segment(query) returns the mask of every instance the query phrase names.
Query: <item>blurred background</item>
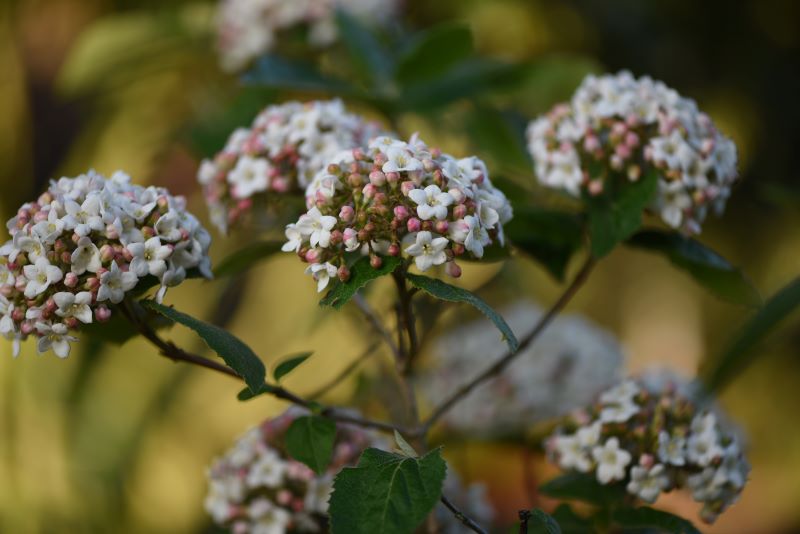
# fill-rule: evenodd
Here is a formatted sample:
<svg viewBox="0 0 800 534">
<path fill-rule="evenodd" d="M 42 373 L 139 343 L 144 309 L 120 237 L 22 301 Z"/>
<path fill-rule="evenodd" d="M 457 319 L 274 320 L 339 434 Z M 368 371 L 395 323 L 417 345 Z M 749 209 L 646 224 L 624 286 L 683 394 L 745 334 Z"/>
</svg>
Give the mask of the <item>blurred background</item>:
<svg viewBox="0 0 800 534">
<path fill-rule="evenodd" d="M 406 1 L 406 23 L 422 27 L 453 18 L 470 24 L 480 52 L 510 60 L 535 60 L 541 67 L 498 102 L 531 118 L 569 96 L 586 73 L 630 69 L 637 75 L 649 74 L 693 98 L 739 146 L 742 179 L 722 219 L 709 218 L 700 239 L 743 268 L 764 296 L 772 294 L 800 271 L 800 178 L 794 166 L 800 134 L 800 3 L 789 0 L 695 1 L 685 0 L 545 1 L 499 0 Z M 51 178 L 81 174 L 91 167 L 105 174 L 123 168 L 139 183 L 155 183 L 187 196 L 195 214 L 207 217 L 194 175 L 200 158 L 214 154 L 234 126 L 249 124 L 256 110 L 276 96 L 267 90 L 237 91 L 235 80 L 220 73 L 213 45 L 214 2 L 150 0 L 5 0 L 0 6 L 0 156 L 0 217 L 7 220 L 21 203 L 36 196 Z M 31 342 L 15 360 L 3 340 L 0 345 L 0 532 L 207 532 L 211 525 L 202 508 L 206 464 L 249 427 L 282 409 L 269 399 L 237 403 L 238 384 L 228 379 L 170 363 L 141 340 L 110 348 L 84 339 L 68 360 L 37 356 Z M 627 349 L 632 372 L 658 364 L 692 377 L 705 358 L 718 353 L 750 311 L 715 299 L 658 257 L 622 248 L 603 263 L 569 310 L 580 312 L 617 334 Z M 287 380 L 300 393 L 318 387 L 321 377 L 342 368 L 365 347 L 356 317 L 318 309 L 313 286 L 293 257 L 275 257 L 249 273 L 245 293 L 241 281 L 189 282 L 170 293 L 169 302 L 191 313 L 225 323 L 270 364 L 292 351 L 317 350 L 316 356 Z M 800 401 L 800 329 L 795 315 L 762 346 L 759 360 L 724 391 L 721 403 L 750 436 L 751 481 L 740 501 L 708 532 L 800 532 L 800 425 L 796 414 Z M 451 447 L 450 458 L 468 480 L 484 480 L 501 515 L 511 523 L 517 509 L 528 506 L 526 455 L 517 445 L 475 444 Z M 559 286 L 535 264 L 519 258 L 511 262 L 514 283 L 491 297 L 498 302 L 521 292 L 546 305 L 558 295 Z M 422 131 L 426 140 L 458 155 L 470 150 L 469 134 L 432 125 L 434 121 L 410 114 L 400 119 L 404 131 Z M 495 275 L 499 265 L 465 268 L 464 285 L 477 287 Z M 671 496 L 658 503 L 697 522 L 696 509 L 689 500 Z M 217 239 L 211 255 L 219 260 L 254 236 Z M 347 403 L 357 385 L 337 387 L 328 400 Z M 202 350 L 188 332 L 177 328 L 169 335 L 179 343 Z M 553 472 L 534 457 L 535 476 L 544 478 Z"/>
</svg>

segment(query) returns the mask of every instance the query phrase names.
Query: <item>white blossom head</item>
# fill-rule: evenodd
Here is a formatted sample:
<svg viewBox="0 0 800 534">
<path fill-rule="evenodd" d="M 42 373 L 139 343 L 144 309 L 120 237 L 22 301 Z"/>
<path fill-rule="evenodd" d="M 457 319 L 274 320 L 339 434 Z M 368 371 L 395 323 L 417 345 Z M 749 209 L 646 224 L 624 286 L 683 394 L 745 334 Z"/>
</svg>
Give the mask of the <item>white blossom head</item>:
<svg viewBox="0 0 800 534">
<path fill-rule="evenodd" d="M 587 76 L 574 94 L 570 103 L 561 104 L 529 125 L 527 133 L 529 151 L 534 160 L 536 175 L 542 185 L 564 190 L 573 195 L 600 195 L 616 183 L 638 180 L 647 173 L 655 172 L 658 177 L 658 192 L 649 210 L 658 214 L 668 226 L 690 233 L 699 233 L 709 207 L 721 214 L 737 176 L 737 149 L 732 140 L 719 132 L 708 115 L 700 111 L 693 100 L 680 96 L 676 91 L 646 76 L 636 79 L 627 70 L 615 75 Z"/>
<path fill-rule="evenodd" d="M 635 379 L 627 379 L 602 393 L 595 404 L 566 421 L 547 441 L 548 454 L 561 468 L 594 475 L 601 484 L 618 484 L 625 487 L 627 492 L 648 503 L 654 503 L 661 493 L 677 489 L 688 489 L 695 500 L 703 504 L 700 514 L 704 521 L 711 523 L 729 506 L 736 502 L 747 480 L 750 467 L 745 457 L 738 430 L 729 423 L 719 409 L 702 399 L 692 385 L 670 373 L 661 377 L 651 374 Z"/>
<path fill-rule="evenodd" d="M 66 357 L 75 338 L 68 332 L 78 330 L 80 325 L 109 319 L 113 307 L 121 303 L 129 293 L 160 285 L 158 300 L 162 298 L 167 289 L 194 273 L 211 278 L 209 252 L 210 236 L 193 215 L 186 211 L 184 198 L 171 196 L 167 189 L 134 185 L 126 174 L 119 172 L 108 178 L 91 171 L 76 178 L 64 178 L 51 182 L 49 189 L 34 202 L 24 204 L 7 224 L 12 239 L 0 247 L 0 335 L 15 341 L 16 354 L 19 342 L 30 336 L 38 338 L 38 352 L 51 350 L 59 357 Z"/>
<path fill-rule="evenodd" d="M 338 31 L 335 19 L 335 9 L 342 9 L 369 24 L 380 24 L 391 20 L 399 10 L 399 0 L 221 0 L 217 17 L 217 46 L 220 56 L 221 68 L 230 72 L 242 70 L 258 57 L 271 51 L 290 31 L 304 31 L 311 46 L 318 48 L 329 46 L 338 39 Z"/>
<path fill-rule="evenodd" d="M 538 423 L 562 416 L 591 402 L 599 393 L 620 380 L 624 358 L 623 349 L 613 336 L 580 316 L 563 315 L 556 318 L 532 345 L 524 349 L 513 366 L 508 367 L 498 376 L 477 387 L 445 415 L 443 421 L 449 431 L 465 435 L 495 437 L 523 435 Z M 505 349 L 498 339 L 497 331 L 481 321 L 474 321 L 457 327 L 445 333 L 434 346 L 428 366 L 421 369 L 419 382 L 422 395 L 435 405 L 449 397 L 453 391 L 482 371 L 488 361 L 501 357 Z M 542 317 L 542 310 L 531 303 L 520 301 L 501 311 L 514 332 L 525 332 Z"/>
<path fill-rule="evenodd" d="M 345 255 L 353 251 L 371 255 L 374 268 L 381 265 L 380 255 L 401 256 L 414 263 L 421 272 L 435 265 L 447 264 L 447 272 L 455 277 L 461 273 L 455 261 L 458 257 L 481 258 L 486 247 L 494 243 L 503 243 L 503 225 L 512 218 L 511 205 L 501 191 L 492 185 L 485 164 L 475 156 L 457 159 L 425 144 L 415 136 L 408 142 L 384 136 L 371 141 L 367 150 L 358 149 L 341 152 L 315 177 L 306 190 L 307 212 L 286 228 L 287 241 L 282 250 L 296 252 L 302 260 L 311 264 L 307 272 L 313 275 L 321 291 L 335 273 L 343 281 L 350 277 Z"/>
<path fill-rule="evenodd" d="M 288 427 L 305 411 L 295 408 L 291 408 L 281 415 L 247 431 L 224 455 L 213 462 L 208 471 L 209 491 L 205 501 L 205 508 L 216 524 L 237 533 L 275 532 L 312 533 L 324 531 L 327 524 L 328 501 L 333 488 L 334 475 L 343 467 L 355 464 L 363 449 L 371 445 L 376 439 L 374 435 L 352 425 L 338 424 L 332 461 L 325 474 L 318 475 L 305 465 L 291 458 L 286 452 L 284 440 Z"/>
<path fill-rule="evenodd" d="M 259 210 L 263 211 L 284 194 L 301 194 L 314 176 L 323 169 L 334 156 L 344 150 L 364 146 L 381 132 L 379 125 L 347 112 L 341 100 L 293 102 L 269 106 L 258 114 L 250 127 L 237 129 L 230 136 L 225 147 L 211 160 L 203 160 L 197 174 L 214 223 L 223 233 L 245 216 Z"/>
</svg>

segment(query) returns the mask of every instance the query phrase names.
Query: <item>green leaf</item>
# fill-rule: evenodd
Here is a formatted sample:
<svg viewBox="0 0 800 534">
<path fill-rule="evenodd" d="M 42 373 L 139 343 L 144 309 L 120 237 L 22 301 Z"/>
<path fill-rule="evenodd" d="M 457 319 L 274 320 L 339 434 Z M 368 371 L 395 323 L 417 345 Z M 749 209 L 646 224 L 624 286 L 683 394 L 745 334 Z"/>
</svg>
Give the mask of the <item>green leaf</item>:
<svg viewBox="0 0 800 534">
<path fill-rule="evenodd" d="M 505 341 L 512 352 L 516 351 L 519 344 L 512 330 L 501 316 L 480 298 L 467 290 L 446 283 L 440 280 L 418 275 L 407 273 L 406 277 L 412 285 L 436 298 L 450 302 L 461 302 L 470 304 L 492 321 L 502 334 Z"/>
<path fill-rule="evenodd" d="M 397 430 L 395 430 L 394 435 L 396 443 L 401 452 L 407 456 L 415 458 L 419 456 L 415 449 L 409 444 Z"/>
<path fill-rule="evenodd" d="M 280 381 L 282 378 L 290 373 L 297 367 L 307 360 L 314 352 L 302 352 L 285 359 L 276 366 L 273 372 L 274 381 Z"/>
<path fill-rule="evenodd" d="M 697 241 L 678 232 L 657 230 L 644 230 L 631 237 L 626 243 L 630 246 L 663 254 L 670 262 L 684 270 L 701 285 L 720 298 L 736 303 L 754 306 L 761 304 L 761 298 L 758 292 L 743 273 L 717 253 Z"/>
<path fill-rule="evenodd" d="M 567 500 L 577 500 L 600 506 L 606 506 L 610 504 L 620 502 L 626 495 L 625 488 L 619 484 L 602 485 L 591 475 L 580 473 L 567 473 L 547 482 L 540 487 L 540 492 L 552 498 Z"/>
<path fill-rule="evenodd" d="M 273 55 L 268 55 L 260 58 L 252 69 L 243 76 L 242 81 L 246 84 L 280 89 L 321 92 L 342 95 L 355 93 L 355 88 L 345 81 L 329 77 L 321 73 L 311 64 L 290 60 Z"/>
<path fill-rule="evenodd" d="M 641 225 L 643 211 L 649 206 L 657 191 L 658 176 L 656 172 L 649 172 L 635 182 L 624 181 L 619 191 L 608 193 L 595 197 L 587 197 L 592 254 L 598 258 L 605 256 L 620 242 L 626 239 L 639 229 Z"/>
<path fill-rule="evenodd" d="M 265 383 L 260 386 L 254 391 L 247 387 L 240 391 L 237 395 L 237 399 L 240 401 L 246 401 L 261 395 L 273 393 L 279 389 L 274 386 Z"/>
<path fill-rule="evenodd" d="M 800 276 L 780 290 L 768 300 L 738 332 L 721 356 L 716 359 L 714 364 L 703 375 L 706 386 L 712 391 L 718 389 L 730 380 L 756 358 L 758 353 L 753 353 L 753 349 L 782 321 L 800 306 Z"/>
<path fill-rule="evenodd" d="M 582 534 L 593 531 L 593 524 L 591 520 L 581 517 L 573 511 L 570 505 L 562 502 L 554 511 L 552 515 L 557 522 L 563 534 Z"/>
<path fill-rule="evenodd" d="M 239 274 L 247 270 L 259 261 L 269 257 L 276 253 L 281 251 L 283 243 L 278 241 L 269 241 L 252 244 L 228 256 L 219 263 L 214 272 L 215 278 L 220 278 Z"/>
<path fill-rule="evenodd" d="M 151 300 L 147 300 L 140 302 L 144 307 L 160 314 L 195 331 L 225 362 L 231 368 L 242 378 L 253 393 L 257 392 L 265 383 L 266 370 L 262 362 L 254 352 L 243 342 L 231 334 L 220 328 L 202 321 L 169 307 L 157 303 Z"/>
<path fill-rule="evenodd" d="M 345 468 L 336 476 L 333 493 L 330 499 L 331 534 L 407 534 L 413 532 L 424 520 L 440 499 L 446 468 L 439 448 L 420 458 L 412 458 L 371 448 L 364 451 L 356 468 Z"/>
<path fill-rule="evenodd" d="M 504 231 L 512 244 L 536 260 L 555 278 L 559 281 L 564 281 L 567 266 L 574 252 L 579 249 L 583 241 L 583 222 L 579 216 L 568 213 L 544 210 L 529 206 L 514 208 L 514 218 L 504 226 Z"/>
<path fill-rule="evenodd" d="M 671 534 L 701 534 L 701 532 L 689 521 L 673 514 L 648 507 L 641 507 L 637 508 L 622 508 L 614 510 L 611 517 L 612 521 L 625 529 L 654 529 L 659 532 L 663 532 Z"/>
<path fill-rule="evenodd" d="M 530 512 L 531 515 L 528 520 L 529 534 L 561 534 L 561 528 L 554 518 L 540 509 L 535 509 Z"/>
<path fill-rule="evenodd" d="M 460 23 L 447 23 L 422 32 L 416 37 L 409 48 L 402 54 L 398 62 L 395 77 L 398 83 L 405 85 L 435 79 L 441 76 L 458 63 L 472 55 L 473 49 L 472 36 L 469 27 Z"/>
<path fill-rule="evenodd" d="M 491 155 L 497 167 L 508 168 L 522 172 L 526 174 L 532 170 L 533 164 L 527 151 L 525 137 L 525 130 L 527 126 L 527 119 L 518 113 L 507 111 L 501 111 L 487 106 L 477 106 L 475 110 L 466 116 L 466 130 L 472 138 L 473 143 L 476 148 Z"/>
<path fill-rule="evenodd" d="M 320 300 L 320 306 L 330 306 L 336 309 L 340 309 L 345 304 L 361 289 L 374 280 L 385 275 L 392 273 L 402 262 L 401 258 L 389 256 L 382 257 L 382 264 L 380 268 L 374 269 L 370 264 L 370 258 L 366 256 L 356 261 L 350 269 L 350 279 L 346 282 L 339 282 L 332 288 L 327 293 L 324 298 Z"/>
<path fill-rule="evenodd" d="M 336 432 L 336 425 L 334 421 L 318 415 L 298 417 L 287 429 L 285 440 L 288 454 L 294 459 L 303 463 L 319 475 L 323 474 L 329 465 L 332 456 Z"/>
<path fill-rule="evenodd" d="M 344 10 L 337 10 L 336 20 L 341 38 L 347 47 L 351 56 L 358 65 L 364 79 L 374 85 L 389 78 L 394 68 L 392 58 L 378 39 L 362 22 Z"/>
</svg>

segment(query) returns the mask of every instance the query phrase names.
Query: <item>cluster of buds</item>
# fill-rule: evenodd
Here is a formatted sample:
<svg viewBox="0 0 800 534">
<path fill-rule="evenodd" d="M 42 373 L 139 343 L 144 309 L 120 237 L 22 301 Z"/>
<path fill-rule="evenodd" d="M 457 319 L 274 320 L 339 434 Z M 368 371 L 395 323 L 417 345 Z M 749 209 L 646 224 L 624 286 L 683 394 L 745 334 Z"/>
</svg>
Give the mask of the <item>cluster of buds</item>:
<svg viewBox="0 0 800 534">
<path fill-rule="evenodd" d="M 281 534 L 285 532 L 300 533 L 324 532 L 328 523 L 328 501 L 333 488 L 333 477 L 341 468 L 355 464 L 363 449 L 373 444 L 375 436 L 351 425 L 339 424 L 331 463 L 325 475 L 317 475 L 305 465 L 290 458 L 285 450 L 284 439 L 287 429 L 304 411 L 292 408 L 279 417 L 269 420 L 247 432 L 222 457 L 215 460 L 208 471 L 209 492 L 205 501 L 205 508 L 219 526 L 229 528 L 234 534 L 265 533 Z"/>
<path fill-rule="evenodd" d="M 148 278 L 161 285 L 156 298 L 162 299 L 167 287 L 181 283 L 193 269 L 210 279 L 209 235 L 196 218 L 185 210 L 185 198 L 171 196 L 165 188 L 134 186 L 126 174 L 117 171 L 109 180 L 94 172 L 74 178 L 63 178 L 52 182 L 48 190 L 34 202 L 24 204 L 6 225 L 13 239 L 0 246 L 0 335 L 14 341 L 14 356 L 19 353 L 19 342 L 32 335 L 38 338 L 39 353 L 52 349 L 58 357 L 68 357 L 71 342 L 77 340 L 69 333 L 87 323 L 107 321 L 111 315 L 111 306 L 119 304 L 141 283 L 149 287 L 154 284 L 144 281 Z"/>
<path fill-rule="evenodd" d="M 381 132 L 377 124 L 366 121 L 356 115 L 348 113 L 339 99 L 330 101 L 292 102 L 269 106 L 258 114 L 250 128 L 241 128 L 234 131 L 223 149 L 211 160 L 204 160 L 199 168 L 198 175 L 213 222 L 223 233 L 246 214 L 253 211 L 254 203 L 264 204 L 275 198 L 269 194 L 302 193 L 316 174 L 325 168 L 331 159 L 344 150 L 362 146 Z"/>
<path fill-rule="evenodd" d="M 460 276 L 461 269 L 454 260 L 461 256 L 482 258 L 485 247 L 495 242 L 503 243 L 503 224 L 512 218 L 512 208 L 503 193 L 492 185 L 485 164 L 475 156 L 456 159 L 426 145 L 415 136 L 408 142 L 386 137 L 377 137 L 364 149 L 356 149 L 341 154 L 316 176 L 306 191 L 307 212 L 296 223 L 287 225 L 285 251 L 295 251 L 303 261 L 311 264 L 307 270 L 318 281 L 318 290 L 322 291 L 333 276 L 345 282 L 350 274 L 344 254 L 357 252 L 370 255 L 372 267 L 379 268 L 382 262 L 380 255 L 411 257 L 420 271 L 446 263 L 446 271 L 452 276 Z"/>
<path fill-rule="evenodd" d="M 587 473 L 593 472 L 601 484 L 624 484 L 628 492 L 649 503 L 655 502 L 660 494 L 674 489 L 689 488 L 695 501 L 703 503 L 701 518 L 711 524 L 725 509 L 736 501 L 746 482 L 750 468 L 743 454 L 740 441 L 735 432 L 712 407 L 700 405 L 686 384 L 672 379 L 656 383 L 651 379 L 637 379 L 628 379 L 600 395 L 598 402 L 587 411 L 576 414 L 547 441 L 548 451 L 561 468 Z"/>
<path fill-rule="evenodd" d="M 737 151 L 733 141 L 719 133 L 709 116 L 699 111 L 695 101 L 683 97 L 662 83 L 647 77 L 636 78 L 624 70 L 616 75 L 588 76 L 573 96 L 571 103 L 559 104 L 551 111 L 530 124 L 527 132 L 529 148 L 539 181 L 546 186 L 563 189 L 576 196 L 584 193 L 596 196 L 613 185 L 608 181 L 637 181 L 644 173 L 658 172 L 658 194 L 650 209 L 659 214 L 665 223 L 688 233 L 699 233 L 709 205 L 721 214 L 737 175 Z"/>
<path fill-rule="evenodd" d="M 383 23 L 391 19 L 398 12 L 399 0 L 221 0 L 217 17 L 218 47 L 222 69 L 231 72 L 238 71 L 249 65 L 253 60 L 273 49 L 279 39 L 279 33 L 297 29 L 307 31 L 309 45 L 319 48 L 329 46 L 338 39 L 338 31 L 335 19 L 335 9 L 341 9 L 370 24 Z"/>
<path fill-rule="evenodd" d="M 493 437 L 520 436 L 537 423 L 560 417 L 591 402 L 601 392 L 619 381 L 624 360 L 623 349 L 613 336 L 579 316 L 561 315 L 545 330 L 535 343 L 524 349 L 515 364 L 475 389 L 445 415 L 443 421 L 449 431 L 465 435 Z M 457 389 L 484 369 L 487 362 L 501 357 L 505 349 L 497 340 L 496 330 L 486 321 L 475 321 L 454 328 L 439 339 L 433 352 L 436 356 L 419 375 L 421 393 L 435 405 L 446 399 Z M 541 318 L 543 312 L 538 306 L 522 301 L 502 310 L 502 314 L 514 332 L 526 332 Z"/>
</svg>

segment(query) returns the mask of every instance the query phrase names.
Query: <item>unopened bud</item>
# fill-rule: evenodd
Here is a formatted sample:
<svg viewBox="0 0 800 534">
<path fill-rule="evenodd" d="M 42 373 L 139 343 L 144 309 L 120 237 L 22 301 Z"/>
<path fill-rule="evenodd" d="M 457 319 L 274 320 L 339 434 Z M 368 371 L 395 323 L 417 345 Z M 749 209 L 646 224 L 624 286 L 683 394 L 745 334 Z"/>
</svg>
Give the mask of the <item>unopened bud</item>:
<svg viewBox="0 0 800 534">
<path fill-rule="evenodd" d="M 386 175 L 381 171 L 375 170 L 370 173 L 369 176 L 370 183 L 376 186 L 383 186 L 386 182 Z"/>
<path fill-rule="evenodd" d="M 337 272 L 337 276 L 341 282 L 347 282 L 350 278 L 350 271 L 346 265 L 343 265 L 338 268 Z"/>
<path fill-rule="evenodd" d="M 111 317 L 112 313 L 110 309 L 105 306 L 99 306 L 95 311 L 95 317 L 98 322 L 107 322 Z"/>
<path fill-rule="evenodd" d="M 339 218 L 346 223 L 350 223 L 353 219 L 355 215 L 355 212 L 352 206 L 347 205 L 342 207 L 339 213 Z"/>
<path fill-rule="evenodd" d="M 383 262 L 381 257 L 373 254 L 370 258 L 370 263 L 371 267 L 375 269 L 379 269 L 382 266 Z"/>
<path fill-rule="evenodd" d="M 393 212 L 395 217 L 400 221 L 405 221 L 409 216 L 409 212 L 406 207 L 402 205 L 394 206 Z"/>
<path fill-rule="evenodd" d="M 451 261 L 446 264 L 445 268 L 445 272 L 450 276 L 454 278 L 459 278 L 462 273 L 461 267 L 454 262 L 455 261 Z"/>
<path fill-rule="evenodd" d="M 401 252 L 400 246 L 396 243 L 392 243 L 388 248 L 388 252 L 387 250 L 388 255 L 395 257 L 399 256 Z"/>
</svg>

